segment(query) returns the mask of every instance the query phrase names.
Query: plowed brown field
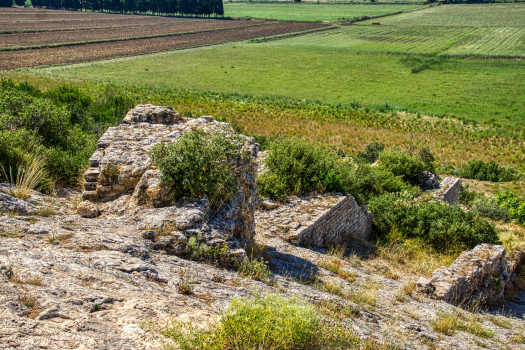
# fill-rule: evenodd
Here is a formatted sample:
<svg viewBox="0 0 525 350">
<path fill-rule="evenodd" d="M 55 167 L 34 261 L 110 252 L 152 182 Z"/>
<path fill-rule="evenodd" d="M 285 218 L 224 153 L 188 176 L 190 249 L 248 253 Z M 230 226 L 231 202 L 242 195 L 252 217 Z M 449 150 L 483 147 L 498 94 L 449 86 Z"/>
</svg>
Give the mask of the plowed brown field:
<svg viewBox="0 0 525 350">
<path fill-rule="evenodd" d="M 124 39 L 124 38 L 166 34 L 175 33 L 210 30 L 222 28 L 242 27 L 247 26 L 268 23 L 261 21 L 233 20 L 210 20 L 206 21 L 198 21 L 156 25 L 121 27 L 113 28 L 109 31 L 107 28 L 65 31 L 58 31 L 16 34 L 0 35 L 0 47 L 14 47 L 60 43 L 67 43 L 89 41 L 112 39 Z"/>
<path fill-rule="evenodd" d="M 120 17 L 120 15 L 113 15 L 113 17 L 99 19 L 91 18 L 72 20 L 64 20 L 52 21 L 48 20 L 38 21 L 23 21 L 19 22 L 13 21 L 0 20 L 0 31 L 31 30 L 52 30 L 78 28 L 89 28 L 112 27 L 127 25 L 163 23 L 195 21 L 206 21 L 209 19 L 193 19 L 178 17 L 144 16 L 132 16 L 122 15 L 125 17 Z"/>
<path fill-rule="evenodd" d="M 0 52 L 0 70 L 5 70 L 28 67 L 57 64 L 72 63 L 114 57 L 133 55 L 179 48 L 200 46 L 278 34 L 299 30 L 310 29 L 325 26 L 319 23 L 301 23 L 292 22 L 288 23 L 278 23 L 266 25 L 227 29 L 209 32 L 203 32 L 188 34 L 184 34 L 158 38 L 140 39 L 113 42 L 59 47 L 51 48 L 4 52 Z"/>
</svg>

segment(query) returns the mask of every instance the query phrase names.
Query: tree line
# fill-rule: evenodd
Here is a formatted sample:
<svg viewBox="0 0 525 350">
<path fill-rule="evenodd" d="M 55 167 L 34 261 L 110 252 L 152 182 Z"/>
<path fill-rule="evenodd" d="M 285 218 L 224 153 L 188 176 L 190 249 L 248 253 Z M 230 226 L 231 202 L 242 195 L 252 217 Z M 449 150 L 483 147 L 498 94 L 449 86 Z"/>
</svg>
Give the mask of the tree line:
<svg viewBox="0 0 525 350">
<path fill-rule="evenodd" d="M 224 12 L 222 0 L 31 0 L 33 6 L 40 8 L 44 7 L 56 9 L 93 11 L 98 12 L 103 12 L 143 14 L 170 15 L 176 15 L 223 16 Z M 0 7 L 12 7 L 13 0 L 0 0 Z M 18 6 L 23 6 L 26 0 L 14 0 Z"/>
</svg>

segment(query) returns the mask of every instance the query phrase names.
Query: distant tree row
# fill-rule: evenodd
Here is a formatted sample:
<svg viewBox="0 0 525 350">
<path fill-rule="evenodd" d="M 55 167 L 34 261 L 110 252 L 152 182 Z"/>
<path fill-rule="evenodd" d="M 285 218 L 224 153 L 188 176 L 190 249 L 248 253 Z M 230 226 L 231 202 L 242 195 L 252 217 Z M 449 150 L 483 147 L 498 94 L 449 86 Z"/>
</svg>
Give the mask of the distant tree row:
<svg viewBox="0 0 525 350">
<path fill-rule="evenodd" d="M 99 11 L 103 12 L 126 13 L 148 13 L 160 15 L 186 15 L 223 16 L 224 12 L 222 0 L 32 0 L 32 6 L 41 8 L 44 7 L 56 9 Z M 9 7 L 13 5 L 13 0 L 0 0 L 0 7 Z M 17 5 L 22 6 L 26 0 L 15 0 Z M 19 5 L 19 1 L 23 3 Z"/>
</svg>

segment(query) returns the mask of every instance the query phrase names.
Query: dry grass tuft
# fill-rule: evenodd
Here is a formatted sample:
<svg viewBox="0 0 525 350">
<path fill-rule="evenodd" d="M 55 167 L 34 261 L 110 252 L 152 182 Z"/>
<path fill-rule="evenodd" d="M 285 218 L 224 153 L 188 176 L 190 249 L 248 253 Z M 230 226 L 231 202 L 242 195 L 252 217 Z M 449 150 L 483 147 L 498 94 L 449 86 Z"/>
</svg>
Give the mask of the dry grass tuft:
<svg viewBox="0 0 525 350">
<path fill-rule="evenodd" d="M 450 336 L 454 334 L 456 330 L 467 332 L 474 335 L 487 339 L 493 338 L 496 334 L 492 331 L 486 329 L 473 318 L 467 320 L 464 315 L 459 312 L 447 314 L 438 314 L 438 319 L 431 321 L 431 325 L 434 330 L 443 334 Z"/>
<path fill-rule="evenodd" d="M 33 190 L 38 190 L 42 188 L 44 181 L 48 175 L 45 169 L 45 158 L 44 158 L 37 154 L 32 154 L 26 165 L 27 166 L 19 166 L 16 176 L 13 174 L 10 166 L 8 174 L 2 165 L 2 171 L 7 181 L 14 185 L 11 191 L 11 195 L 22 200 L 27 200 L 30 196 L 30 192 Z"/>
<path fill-rule="evenodd" d="M 410 282 L 404 283 L 402 289 L 403 294 L 407 295 L 411 295 L 414 290 L 416 286 L 417 281 L 412 281 Z"/>
<path fill-rule="evenodd" d="M 406 239 L 404 242 L 393 242 L 385 246 L 378 247 L 377 252 L 377 257 L 384 260 L 389 264 L 401 270 L 418 275 L 422 275 L 427 277 L 431 276 L 434 270 L 442 266 L 449 266 L 457 257 L 460 253 L 439 253 L 435 251 L 430 247 L 426 246 L 415 240 Z"/>
<path fill-rule="evenodd" d="M 348 281 L 349 282 L 353 282 L 357 279 L 358 275 L 347 271 L 343 270 L 343 259 L 346 249 L 345 245 L 338 245 L 330 248 L 327 254 L 329 257 L 327 260 L 323 260 L 320 265 L 321 266 L 327 269 L 331 272 L 335 274 L 339 277 Z"/>
<path fill-rule="evenodd" d="M 29 293 L 25 292 L 20 295 L 18 301 L 21 305 L 25 306 L 28 310 L 28 314 L 27 317 L 33 319 L 37 316 L 38 316 L 41 311 L 40 308 L 40 304 L 36 297 Z"/>
</svg>

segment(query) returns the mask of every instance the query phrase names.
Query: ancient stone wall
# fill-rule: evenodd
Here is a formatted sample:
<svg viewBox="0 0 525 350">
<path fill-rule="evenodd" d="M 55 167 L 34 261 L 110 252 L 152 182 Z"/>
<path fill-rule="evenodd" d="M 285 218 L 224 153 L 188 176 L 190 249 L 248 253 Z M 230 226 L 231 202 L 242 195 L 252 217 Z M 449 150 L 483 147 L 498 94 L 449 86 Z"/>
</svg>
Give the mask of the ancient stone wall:
<svg viewBox="0 0 525 350">
<path fill-rule="evenodd" d="M 505 247 L 500 245 L 482 244 L 469 251 L 463 252 L 450 267 L 443 267 L 436 269 L 430 279 L 422 278 L 417 282 L 417 292 L 424 293 L 434 298 L 444 300 L 451 303 L 462 303 L 468 301 L 476 301 L 492 303 L 497 303 L 503 301 L 505 289 L 511 285 L 514 279 L 516 268 L 523 262 L 524 254 L 519 250 L 507 257 Z"/>
<path fill-rule="evenodd" d="M 229 124 L 215 121 L 211 116 L 205 116 L 195 119 L 182 117 L 171 108 L 148 105 L 139 105 L 128 112 L 121 125 L 109 128 L 98 141 L 96 151 L 89 160 L 90 167 L 85 174 L 83 199 L 98 203 L 103 212 L 115 212 L 121 215 L 126 211 L 139 207 L 159 207 L 166 206 L 165 202 L 170 190 L 160 180 L 160 172 L 153 165 L 148 154 L 155 144 L 174 142 L 186 132 L 200 127 L 207 132 L 235 133 Z M 203 219 L 209 211 L 209 202 L 207 198 L 199 199 L 198 214 L 199 220 L 193 220 L 182 229 L 187 236 L 197 236 L 216 244 L 232 241 L 231 246 L 243 246 L 249 243 L 255 232 L 254 213 L 257 200 L 257 185 L 253 174 L 257 171 L 256 159 L 259 146 L 247 137 L 243 150 L 243 154 L 251 154 L 251 157 L 241 157 L 240 153 L 230 166 L 230 170 L 237 175 L 239 190 L 238 195 L 225 205 L 222 212 L 205 223 Z M 187 203 L 188 210 L 195 210 L 193 203 Z M 185 213 L 185 205 L 181 203 L 181 213 Z"/>
<path fill-rule="evenodd" d="M 303 245 L 314 245 L 320 247 L 326 247 L 337 244 L 344 244 L 356 238 L 366 240 L 370 238 L 372 227 L 372 215 L 365 206 L 358 206 L 354 198 L 350 196 L 325 194 L 321 195 L 291 198 L 289 203 L 281 205 L 262 200 L 256 213 L 257 229 L 262 231 L 269 230 L 294 244 Z"/>
<path fill-rule="evenodd" d="M 457 205 L 459 200 L 460 193 L 461 181 L 459 178 L 450 177 L 446 177 L 440 184 L 440 188 L 434 191 L 434 198 L 438 199 L 451 205 Z"/>
</svg>

